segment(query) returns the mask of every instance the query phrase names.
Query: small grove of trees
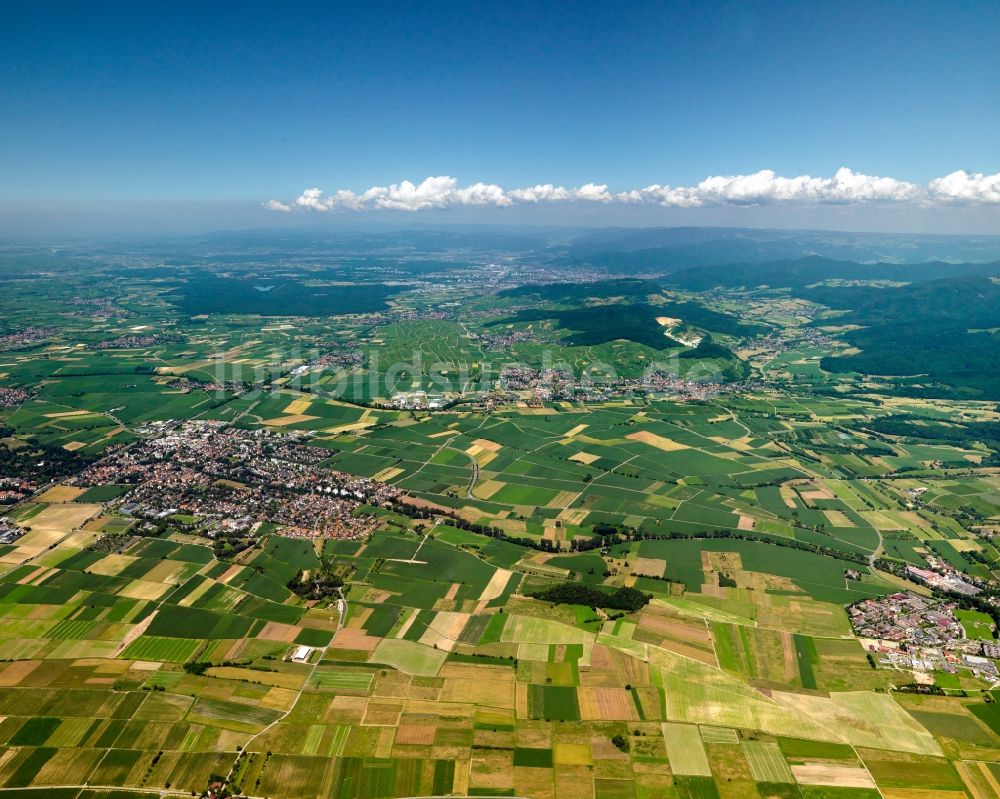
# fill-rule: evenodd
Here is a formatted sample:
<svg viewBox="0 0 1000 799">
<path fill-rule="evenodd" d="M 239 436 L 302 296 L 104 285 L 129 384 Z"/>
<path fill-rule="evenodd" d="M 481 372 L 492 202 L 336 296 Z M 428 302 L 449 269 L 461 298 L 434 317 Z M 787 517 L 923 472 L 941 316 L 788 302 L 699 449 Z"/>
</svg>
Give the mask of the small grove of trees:
<svg viewBox="0 0 1000 799">
<path fill-rule="evenodd" d="M 621 587 L 610 593 L 591 586 L 571 582 L 561 584 L 529 594 L 531 597 L 559 604 L 573 604 L 636 612 L 649 602 L 652 596 L 630 587 Z"/>
<path fill-rule="evenodd" d="M 332 570 L 330 563 L 324 562 L 323 567 L 308 571 L 308 577 L 301 569 L 287 584 L 287 588 L 304 599 L 311 600 L 322 600 L 337 596 L 340 588 L 344 585 L 343 579 Z"/>
</svg>

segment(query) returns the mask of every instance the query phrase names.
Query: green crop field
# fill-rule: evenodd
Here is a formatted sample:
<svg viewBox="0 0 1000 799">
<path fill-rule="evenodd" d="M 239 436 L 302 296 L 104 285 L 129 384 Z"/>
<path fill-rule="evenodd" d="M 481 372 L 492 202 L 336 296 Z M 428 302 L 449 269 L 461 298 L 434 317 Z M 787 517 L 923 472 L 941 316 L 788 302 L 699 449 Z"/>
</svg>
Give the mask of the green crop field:
<svg viewBox="0 0 1000 799">
<path fill-rule="evenodd" d="M 770 783 L 794 783 L 794 777 L 777 744 L 773 743 L 752 741 L 745 741 L 741 747 L 755 781 Z"/>
<path fill-rule="evenodd" d="M 349 690 L 367 693 L 374 679 L 374 675 L 369 673 L 337 671 L 330 671 L 323 669 L 315 672 L 311 678 L 311 685 L 315 687 L 334 691 L 341 690 Z"/>
<path fill-rule="evenodd" d="M 958 610 L 955 615 L 962 625 L 967 637 L 974 639 L 992 641 L 994 637 L 995 624 L 991 616 L 983 612 L 967 610 Z"/>
<path fill-rule="evenodd" d="M 160 660 L 182 663 L 187 661 L 199 648 L 198 641 L 180 638 L 159 638 L 152 636 L 142 636 L 127 646 L 122 656 L 139 659 Z"/>
</svg>

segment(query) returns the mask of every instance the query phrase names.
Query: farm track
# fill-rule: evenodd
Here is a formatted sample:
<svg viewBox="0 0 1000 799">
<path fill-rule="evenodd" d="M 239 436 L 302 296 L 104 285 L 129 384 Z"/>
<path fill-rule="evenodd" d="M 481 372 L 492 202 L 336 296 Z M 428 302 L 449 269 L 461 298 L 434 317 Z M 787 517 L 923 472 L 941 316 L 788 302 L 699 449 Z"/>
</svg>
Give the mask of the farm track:
<svg viewBox="0 0 1000 799">
<path fill-rule="evenodd" d="M 324 657 L 329 646 L 328 644 L 318 649 L 319 654 L 297 693 L 295 699 L 284 713 L 273 721 L 246 740 L 242 747 L 241 754 L 246 751 L 252 742 L 288 717 L 294 710 Z M 338 621 L 337 632 L 339 632 L 343 627 L 348 608 L 346 599 L 343 595 L 342 589 L 338 589 Z M 227 775 L 227 780 L 231 779 L 239 757 L 239 754 L 234 761 Z"/>
</svg>

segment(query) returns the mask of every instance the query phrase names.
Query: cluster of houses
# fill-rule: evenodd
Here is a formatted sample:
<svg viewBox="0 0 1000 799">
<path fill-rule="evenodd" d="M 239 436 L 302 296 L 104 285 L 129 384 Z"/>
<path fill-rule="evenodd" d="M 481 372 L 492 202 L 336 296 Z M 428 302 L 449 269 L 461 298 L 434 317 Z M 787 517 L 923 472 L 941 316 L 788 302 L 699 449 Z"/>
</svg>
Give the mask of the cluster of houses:
<svg viewBox="0 0 1000 799">
<path fill-rule="evenodd" d="M 805 346 L 821 348 L 825 350 L 834 349 L 834 340 L 832 336 L 818 329 L 804 326 L 796 329 L 794 339 L 780 333 L 770 333 L 751 338 L 743 345 L 743 349 L 765 356 L 776 357 L 791 349 Z M 809 316 L 809 312 L 801 312 L 805 316 Z"/>
<path fill-rule="evenodd" d="M 537 342 L 538 338 L 536 332 L 532 330 L 505 330 L 496 333 L 484 334 L 473 334 L 472 339 L 478 342 L 485 351 L 502 351 L 517 344 Z"/>
<path fill-rule="evenodd" d="M 91 466 L 70 482 L 82 486 L 124 484 L 136 486 L 124 496 L 119 511 L 138 518 L 182 523 L 176 516 L 196 520 L 187 524 L 211 536 L 253 532 L 264 521 L 284 526 L 283 535 L 353 537 L 369 534 L 378 524 L 374 518 L 357 512 L 361 504 L 381 505 L 395 500 L 401 492 L 394 487 L 365 478 L 335 472 L 319 465 L 330 453 L 304 444 L 305 434 L 235 429 L 218 422 L 189 421 L 157 438 L 147 440 Z"/>
<path fill-rule="evenodd" d="M 28 531 L 24 528 L 20 527 L 9 520 L 5 518 L 0 517 L 0 545 L 8 545 L 13 543 Z"/>
<path fill-rule="evenodd" d="M 19 405 L 26 401 L 31 397 L 31 393 L 25 389 L 0 387 L 0 408 L 7 407 L 14 407 Z"/>
<path fill-rule="evenodd" d="M 30 326 L 20 330 L 0 336 L 0 349 L 9 349 L 35 345 L 46 340 L 59 330 L 53 327 Z"/>
<path fill-rule="evenodd" d="M 134 333 L 116 338 L 99 342 L 93 345 L 94 350 L 114 350 L 135 349 L 167 344 L 177 344 L 182 342 L 183 338 L 176 334 L 138 334 Z"/>
<path fill-rule="evenodd" d="M 113 318 L 127 318 L 134 315 L 131 311 L 116 304 L 113 299 L 106 297 L 91 298 L 73 297 L 67 304 L 79 309 L 62 313 L 62 315 L 71 317 L 108 319 Z"/>
<path fill-rule="evenodd" d="M 37 491 L 39 487 L 36 482 L 17 477 L 8 477 L 4 478 L 0 478 L 0 505 L 11 505 L 21 501 L 29 497 Z"/>
<path fill-rule="evenodd" d="M 173 379 L 169 382 L 170 389 L 188 393 L 195 390 L 210 392 L 240 393 L 246 390 L 247 386 L 243 382 L 232 380 L 218 380 L 207 382 L 196 381 L 185 377 Z"/>
<path fill-rule="evenodd" d="M 614 378 L 603 382 L 597 375 L 593 379 L 579 380 L 565 369 L 535 369 L 521 365 L 508 365 L 502 369 L 495 394 L 509 401 L 522 401 L 531 406 L 540 406 L 547 402 L 558 401 L 604 401 L 630 397 L 636 394 L 649 394 L 681 399 L 708 400 L 725 391 L 748 390 L 759 387 L 760 383 L 723 384 L 718 382 L 684 379 L 667 369 L 650 369 L 641 378 Z M 483 396 L 482 401 L 490 400 L 491 396 Z"/>
<path fill-rule="evenodd" d="M 978 676 L 994 679 L 998 674 L 996 665 L 991 658 L 1000 653 L 1000 647 L 969 638 L 955 614 L 957 603 L 922 596 L 907 590 L 876 599 L 866 599 L 849 606 L 847 610 L 855 633 L 864 648 L 884 666 L 925 673 L 935 671 L 956 672 L 961 668 L 969 669 Z"/>
</svg>

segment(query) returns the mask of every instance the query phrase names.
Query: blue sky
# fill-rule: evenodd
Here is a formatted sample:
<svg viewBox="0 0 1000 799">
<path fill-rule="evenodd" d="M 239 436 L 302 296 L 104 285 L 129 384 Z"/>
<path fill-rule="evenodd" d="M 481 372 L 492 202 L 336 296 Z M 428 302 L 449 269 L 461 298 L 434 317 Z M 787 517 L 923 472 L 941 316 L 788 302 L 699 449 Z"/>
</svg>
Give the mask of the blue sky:
<svg viewBox="0 0 1000 799">
<path fill-rule="evenodd" d="M 840 167 L 923 186 L 957 170 L 991 176 L 1000 171 L 1000 2 L 642 3 L 184 3 L 51 3 L 40 0 L 6 9 L 0 34 L 0 203 L 6 210 L 95 208 L 147 203 L 189 210 L 246 204 L 248 219 L 266 218 L 259 205 L 270 198 L 289 203 L 310 187 L 354 190 L 451 175 L 459 188 L 478 182 L 504 187 L 605 185 L 611 194 L 656 184 L 691 188 L 710 176 L 749 175 L 768 168 L 780 176 L 832 177 Z M 977 182 L 973 216 L 989 228 L 1000 218 Z M 535 204 L 530 213 L 545 220 L 553 204 Z M 928 216 L 926 196 L 912 214 Z M 647 206 L 637 218 L 659 220 Z"/>
</svg>

